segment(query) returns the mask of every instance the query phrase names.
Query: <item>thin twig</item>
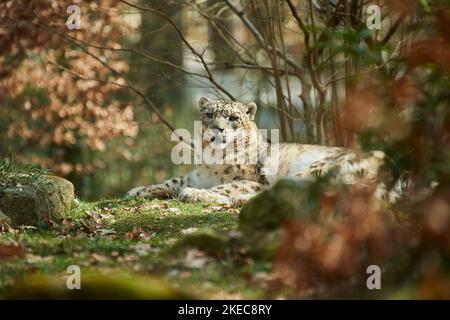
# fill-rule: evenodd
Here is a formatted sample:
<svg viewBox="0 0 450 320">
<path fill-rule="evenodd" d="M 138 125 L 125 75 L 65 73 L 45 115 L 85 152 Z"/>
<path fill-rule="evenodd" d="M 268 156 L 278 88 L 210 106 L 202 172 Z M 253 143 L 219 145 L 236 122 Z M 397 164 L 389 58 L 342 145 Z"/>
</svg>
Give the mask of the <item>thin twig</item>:
<svg viewBox="0 0 450 320">
<path fill-rule="evenodd" d="M 204 52 L 200 53 L 196 50 L 186 38 L 176 23 L 168 16 L 164 13 L 158 10 L 148 7 L 144 7 L 136 5 L 124 0 L 120 0 L 120 2 L 137 9 L 144 11 L 151 12 L 159 16 L 168 22 L 172 26 L 179 36 L 182 41 L 189 49 L 192 53 L 199 58 L 208 76 L 208 79 L 222 92 L 226 95 L 232 100 L 236 100 L 232 94 L 216 81 L 204 58 Z"/>
</svg>

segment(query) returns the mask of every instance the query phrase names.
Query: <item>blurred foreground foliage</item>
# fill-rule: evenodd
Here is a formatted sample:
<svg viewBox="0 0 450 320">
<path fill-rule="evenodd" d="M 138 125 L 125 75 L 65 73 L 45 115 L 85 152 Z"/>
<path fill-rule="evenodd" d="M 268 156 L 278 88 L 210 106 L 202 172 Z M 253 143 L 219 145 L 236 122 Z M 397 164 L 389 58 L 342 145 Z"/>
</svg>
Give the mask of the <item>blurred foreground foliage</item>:
<svg viewBox="0 0 450 320">
<path fill-rule="evenodd" d="M 384 150 L 390 159 L 387 166 L 395 173 L 393 179 L 407 175 L 412 183 L 408 189 L 408 200 L 391 207 L 381 206 L 373 198 L 373 193 L 356 187 L 349 190 L 326 190 L 310 201 L 318 203 L 313 219 L 291 219 L 285 225 L 284 239 L 277 257 L 276 268 L 281 286 L 289 286 L 293 291 L 295 296 L 330 297 L 365 295 L 368 291 L 365 285 L 366 268 L 373 264 L 380 266 L 382 271 L 382 284 L 399 288 L 409 288 L 406 296 L 399 293 L 398 298 L 450 299 L 450 114 L 449 110 L 450 92 L 449 74 L 450 48 L 450 11 L 448 6 L 439 6 L 431 13 L 425 14 L 415 26 L 419 35 L 410 44 L 410 48 L 403 58 L 396 61 L 397 68 L 402 71 L 394 76 L 381 70 L 370 78 L 362 76 L 353 81 L 353 90 L 345 106 L 350 111 L 343 125 L 357 133 L 363 148 Z"/>
</svg>

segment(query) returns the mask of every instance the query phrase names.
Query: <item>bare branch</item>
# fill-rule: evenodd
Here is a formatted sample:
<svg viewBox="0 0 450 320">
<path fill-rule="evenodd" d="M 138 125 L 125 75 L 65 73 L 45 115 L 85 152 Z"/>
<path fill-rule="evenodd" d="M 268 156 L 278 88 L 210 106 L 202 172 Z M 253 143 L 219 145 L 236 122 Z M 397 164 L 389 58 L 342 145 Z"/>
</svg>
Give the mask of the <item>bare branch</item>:
<svg viewBox="0 0 450 320">
<path fill-rule="evenodd" d="M 132 83 L 126 75 L 110 66 L 96 55 L 92 53 L 80 43 L 80 41 L 75 39 L 48 26 L 43 21 L 39 20 L 39 23 L 31 23 L 36 27 L 48 32 L 55 34 L 63 38 L 67 41 L 73 44 L 79 48 L 88 55 L 100 63 L 109 70 L 113 73 L 119 76 L 124 79 L 127 85 L 122 87 L 127 87 L 140 96 L 151 109 L 157 116 L 164 125 L 165 125 L 174 133 L 175 129 L 162 115 L 158 109 L 150 99 L 140 90 Z M 99 81 L 104 82 L 104 79 Z"/>
<path fill-rule="evenodd" d="M 136 5 L 124 0 L 119 0 L 123 3 L 134 8 L 144 11 L 151 12 L 159 16 L 168 22 L 172 26 L 179 36 L 182 41 L 189 49 L 192 53 L 199 58 L 208 76 L 208 79 L 221 91 L 231 99 L 236 100 L 232 94 L 216 81 L 204 58 L 204 54 L 197 51 L 185 37 L 180 29 L 174 21 L 168 16 L 164 13 L 158 10 L 148 7 L 144 7 Z"/>
<path fill-rule="evenodd" d="M 231 0 L 225 0 L 225 1 L 233 12 L 237 15 L 247 28 L 248 28 L 262 48 L 266 48 L 272 51 L 274 50 L 281 58 L 282 56 L 282 52 L 280 49 L 274 48 L 267 44 L 264 38 L 249 19 L 245 15 L 243 11 L 234 4 L 233 4 Z M 289 57 L 288 60 L 289 65 L 295 69 L 300 71 L 302 69 L 301 65 L 296 62 L 293 58 Z"/>
</svg>

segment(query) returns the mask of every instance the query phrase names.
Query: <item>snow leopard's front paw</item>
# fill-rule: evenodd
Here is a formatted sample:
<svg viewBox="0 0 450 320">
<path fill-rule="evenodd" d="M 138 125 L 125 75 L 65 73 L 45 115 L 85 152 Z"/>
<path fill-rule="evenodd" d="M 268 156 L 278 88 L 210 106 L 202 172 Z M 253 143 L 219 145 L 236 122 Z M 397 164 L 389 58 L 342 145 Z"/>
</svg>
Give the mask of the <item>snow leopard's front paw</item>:
<svg viewBox="0 0 450 320">
<path fill-rule="evenodd" d="M 144 198 L 147 193 L 145 191 L 146 187 L 137 187 L 128 191 L 126 195 L 126 198 L 130 198 L 139 197 Z"/>
<path fill-rule="evenodd" d="M 181 201 L 188 202 L 204 202 L 211 203 L 226 204 L 230 204 L 230 199 L 227 197 L 211 191 L 206 189 L 188 188 L 190 187 L 186 188 L 180 193 L 179 198 Z"/>
<path fill-rule="evenodd" d="M 173 192 L 169 189 L 167 188 L 163 185 L 158 184 L 156 185 L 152 185 L 144 187 L 140 187 L 134 188 L 127 192 L 126 197 L 129 198 L 134 198 L 132 197 L 151 199 L 155 198 L 166 199 L 172 197 L 173 197 Z"/>
</svg>

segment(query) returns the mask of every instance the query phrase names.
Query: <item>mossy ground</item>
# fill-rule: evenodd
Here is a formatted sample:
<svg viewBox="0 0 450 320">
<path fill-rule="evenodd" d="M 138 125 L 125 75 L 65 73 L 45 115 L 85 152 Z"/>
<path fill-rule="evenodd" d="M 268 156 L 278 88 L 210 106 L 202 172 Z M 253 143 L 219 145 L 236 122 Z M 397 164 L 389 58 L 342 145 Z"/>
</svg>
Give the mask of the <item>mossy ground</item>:
<svg viewBox="0 0 450 320">
<path fill-rule="evenodd" d="M 84 273 L 113 274 L 127 272 L 154 275 L 165 279 L 174 286 L 203 298 L 264 298 L 267 294 L 262 281 L 257 280 L 270 272 L 270 263 L 253 259 L 243 253 L 215 256 L 207 255 L 197 250 L 188 250 L 183 254 L 174 254 L 169 251 L 183 235 L 196 230 L 208 229 L 227 233 L 238 229 L 238 209 L 202 204 L 191 204 L 181 203 L 175 200 L 166 201 L 158 200 L 132 200 L 116 199 L 91 203 L 81 202 L 76 203 L 68 214 L 68 218 L 51 228 L 39 229 L 23 227 L 9 232 L 0 233 L 0 298 L 6 296 L 8 288 L 14 287 L 25 276 L 36 273 L 58 277 L 65 277 L 68 265 L 78 265 Z"/>
</svg>

